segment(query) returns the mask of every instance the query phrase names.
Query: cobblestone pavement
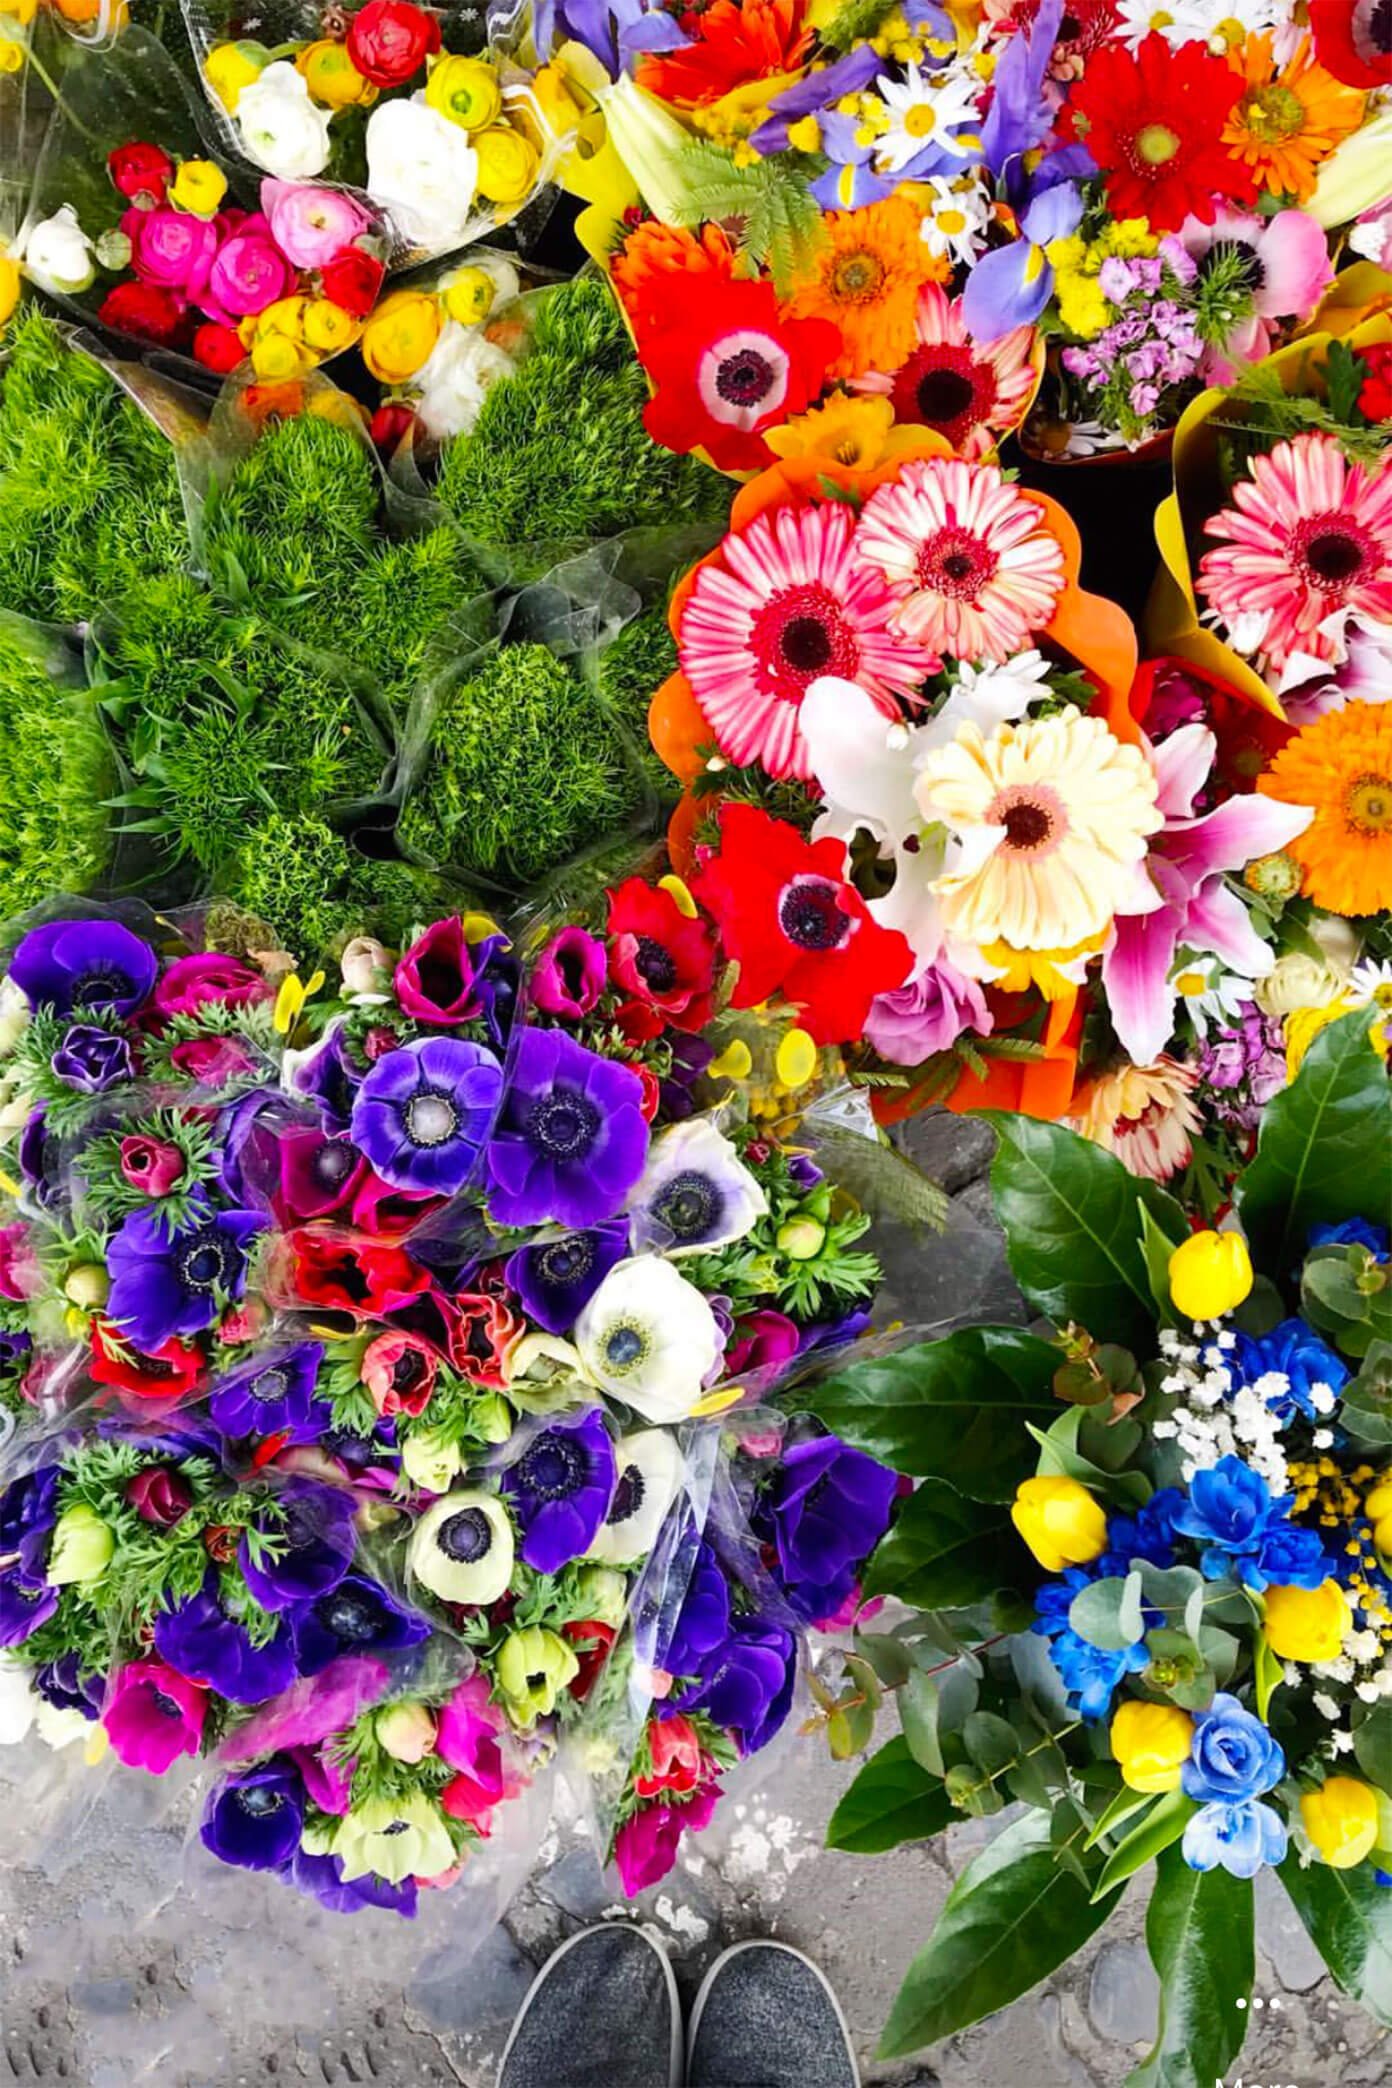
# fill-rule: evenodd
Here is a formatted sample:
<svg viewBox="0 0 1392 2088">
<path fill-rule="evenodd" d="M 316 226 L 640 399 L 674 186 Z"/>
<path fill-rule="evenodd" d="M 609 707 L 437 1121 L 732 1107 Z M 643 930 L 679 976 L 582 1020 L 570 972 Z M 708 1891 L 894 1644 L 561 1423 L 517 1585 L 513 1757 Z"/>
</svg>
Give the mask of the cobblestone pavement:
<svg viewBox="0 0 1392 2088">
<path fill-rule="evenodd" d="M 332 1917 L 265 1879 L 218 1869 L 188 1837 L 189 1787 L 90 1771 L 78 1813 L 58 1765 L 40 1749 L 0 1752 L 0 2078 L 90 2088 L 280 2088 L 280 2084 L 491 2087 L 503 2034 L 536 1966 L 564 1935 L 621 1909 L 561 1795 L 540 1794 L 541 1857 L 498 1849 L 472 1903 L 456 1893 L 429 1897 L 417 1923 Z M 748 1935 L 771 1934 L 798 1943 L 822 1963 L 840 1992 L 873 2088 L 1117 2088 L 1152 2036 L 1157 1988 L 1142 1942 L 1144 1892 L 1135 1888 L 1107 1929 L 1066 1971 L 1008 2010 L 917 2059 L 886 2067 L 870 2059 L 880 2025 L 914 1950 L 928 1933 L 955 1873 L 998 1824 L 964 1821 L 937 1844 L 870 1860 L 824 1850 L 824 1823 L 855 1768 L 830 1764 L 815 1743 L 789 1736 L 748 1791 L 735 1793 L 678 1871 L 637 1905 L 670 1950 L 687 1994 L 717 1950 Z M 1392 2082 L 1392 2040 L 1334 1990 L 1279 1889 L 1261 1880 L 1253 2028 L 1230 2087 L 1327 2088 Z M 991 1134 L 974 1122 L 934 1116 L 913 1127 L 914 1151 L 952 1194 L 951 1222 L 942 1240 L 895 1248 L 888 1287 L 901 1317 L 928 1325 L 949 1317 L 1023 1319 L 991 1227 L 984 1174 Z"/>
</svg>

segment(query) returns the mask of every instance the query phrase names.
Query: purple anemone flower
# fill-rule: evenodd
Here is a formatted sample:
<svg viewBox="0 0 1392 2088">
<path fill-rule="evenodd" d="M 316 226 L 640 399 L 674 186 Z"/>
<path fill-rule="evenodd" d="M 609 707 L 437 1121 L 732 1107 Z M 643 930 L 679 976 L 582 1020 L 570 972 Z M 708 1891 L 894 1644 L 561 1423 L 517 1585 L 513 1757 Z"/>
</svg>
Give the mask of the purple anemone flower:
<svg viewBox="0 0 1392 2088">
<path fill-rule="evenodd" d="M 42 1581 L 47 1559 L 49 1537 L 59 1512 L 57 1499 L 61 1473 L 57 1463 L 48 1463 L 11 1481 L 0 1494 L 0 1558 L 13 1559 L 25 1576 L 34 1581 Z"/>
<path fill-rule="evenodd" d="M 49 1061 L 53 1074 L 67 1086 L 79 1092 L 94 1095 L 133 1078 L 135 1069 L 130 1044 L 125 1037 L 91 1024 L 81 1023 L 71 1027 Z"/>
<path fill-rule="evenodd" d="M 352 1111 L 352 1137 L 384 1180 L 397 1187 L 452 1195 L 463 1188 L 473 1174 L 496 1112 L 503 1085 L 501 1069 L 489 1049 L 463 1039 L 439 1036 L 407 1043 L 378 1060 L 360 1086 Z"/>
<path fill-rule="evenodd" d="M 216 1381 L 209 1397 L 209 1414 L 219 1430 L 230 1438 L 265 1437 L 286 1432 L 292 1442 L 313 1442 L 323 1433 L 333 1415 L 329 1401 L 315 1398 L 315 1386 L 325 1350 L 319 1342 L 304 1342 L 261 1351 Z"/>
<path fill-rule="evenodd" d="M 102 1673 L 84 1671 L 77 1653 L 69 1652 L 39 1667 L 33 1677 L 34 1688 L 45 1700 L 59 1710 L 79 1710 L 87 1720 L 97 1720 L 106 1695 L 106 1678 Z"/>
<path fill-rule="evenodd" d="M 797 1642 L 791 1630 L 756 1614 L 736 1619 L 728 1638 L 712 1655 L 698 1683 L 671 1700 L 684 1711 L 703 1709 L 713 1722 L 733 1734 L 744 1756 L 760 1750 L 784 1722 L 791 1707 L 797 1660 Z"/>
<path fill-rule="evenodd" d="M 311 1854 L 299 1849 L 293 1856 L 288 1874 L 290 1882 L 300 1891 L 315 1899 L 330 1912 L 353 1913 L 373 1907 L 396 1912 L 407 1918 L 415 1918 L 418 1888 L 414 1878 L 395 1884 L 369 1873 L 346 1881 L 342 1877 L 342 1860 L 336 1856 Z"/>
<path fill-rule="evenodd" d="M 356 1502 L 348 1491 L 307 1478 L 291 1479 L 275 1496 L 279 1515 L 267 1515 L 260 1544 L 252 1529 L 244 1533 L 238 1552 L 239 1566 L 251 1594 L 266 1610 L 277 1612 L 325 1594 L 345 1579 L 356 1544 L 354 1521 Z"/>
<path fill-rule="evenodd" d="M 202 1199 L 194 1204 L 188 1223 L 171 1231 L 157 1209 L 142 1209 L 127 1216 L 107 1251 L 111 1285 L 106 1314 L 138 1348 L 148 1354 L 174 1335 L 191 1335 L 211 1325 L 228 1299 L 240 1299 L 245 1289 L 248 1247 L 267 1222 L 261 1215 L 245 1210 L 216 1211 Z"/>
<path fill-rule="evenodd" d="M 216 1574 L 209 1574 L 201 1591 L 156 1616 L 153 1629 L 154 1647 L 161 1660 L 183 1677 L 211 1689 L 234 1704 L 256 1704 L 278 1695 L 294 1681 L 296 1673 L 291 1632 L 287 1619 L 278 1620 L 271 1638 L 260 1645 L 254 1643 L 245 1625 L 227 1613 L 219 1597 Z"/>
<path fill-rule="evenodd" d="M 513 1501 L 523 1533 L 519 1552 L 525 1564 L 542 1573 L 553 1573 L 588 1550 L 604 1521 L 613 1496 L 617 1476 L 614 1446 L 599 1408 L 590 1408 L 574 1419 L 556 1421 L 534 1437 L 520 1458 L 503 1474 L 502 1487 Z"/>
<path fill-rule="evenodd" d="M 30 931 L 18 944 L 10 963 L 9 975 L 33 1007 L 50 1006 L 60 1014 L 99 1009 L 125 1015 L 133 1013 L 145 1000 L 155 984 L 158 968 L 155 954 L 147 943 L 117 922 L 100 919 L 53 922 Z"/>
<path fill-rule="evenodd" d="M 676 1676 L 698 1676 L 704 1673 L 713 1654 L 722 1646 L 730 1633 L 731 1601 L 729 1584 L 713 1547 L 701 1540 L 683 1598 L 682 1606 L 665 1649 L 660 1651 L 660 1665 Z"/>
<path fill-rule="evenodd" d="M 301 1781 L 293 1766 L 274 1762 L 230 1777 L 210 1794 L 200 1827 L 200 1838 L 214 1856 L 228 1865 L 255 1870 L 277 1870 L 287 1863 L 298 1848 L 305 1811 Z"/>
<path fill-rule="evenodd" d="M 315 1104 L 326 1127 L 345 1131 L 351 1118 L 354 1101 L 364 1070 L 350 1058 L 344 1021 L 338 1020 L 330 1025 L 316 1044 L 302 1052 L 286 1054 L 281 1076 L 289 1093 Z"/>
<path fill-rule="evenodd" d="M 291 1619 L 297 1663 L 302 1676 L 315 1676 L 342 1654 L 391 1652 L 419 1644 L 429 1637 L 433 1628 L 428 1619 L 398 1602 L 382 1584 L 364 1576 L 349 1574 L 333 1588 L 295 1611 Z"/>
<path fill-rule="evenodd" d="M 649 1131 L 641 1109 L 643 1086 L 634 1072 L 587 1050 L 561 1031 L 529 1030 L 522 1035 L 503 1104 L 487 1150 L 493 1217 L 502 1224 L 522 1226 L 553 1222 L 584 1229 L 615 1215 L 643 1170 Z"/>
<path fill-rule="evenodd" d="M 844 1444 L 833 1434 L 791 1446 L 785 1451 L 765 1504 L 778 1562 L 778 1576 L 799 1613 L 811 1618 L 831 1615 L 850 1592 L 858 1566 L 876 1546 L 886 1530 L 898 1484 L 897 1475 L 871 1457 Z"/>
<path fill-rule="evenodd" d="M 16 1158 L 21 1176 L 32 1201 L 42 1209 L 50 1208 L 57 1199 L 62 1170 L 58 1141 L 50 1135 L 45 1105 L 38 1105 L 31 1112 L 21 1132 L 16 1149 Z"/>
<path fill-rule="evenodd" d="M 630 1229 L 628 1219 L 620 1217 L 597 1226 L 519 1248 L 505 1264 L 505 1278 L 518 1296 L 529 1319 L 552 1334 L 567 1334 L 610 1270 L 628 1254 Z"/>
<path fill-rule="evenodd" d="M 54 1614 L 59 1602 L 59 1589 L 28 1575 L 16 1564 L 0 1570 L 0 1647 L 7 1648 L 20 1645 Z"/>
</svg>

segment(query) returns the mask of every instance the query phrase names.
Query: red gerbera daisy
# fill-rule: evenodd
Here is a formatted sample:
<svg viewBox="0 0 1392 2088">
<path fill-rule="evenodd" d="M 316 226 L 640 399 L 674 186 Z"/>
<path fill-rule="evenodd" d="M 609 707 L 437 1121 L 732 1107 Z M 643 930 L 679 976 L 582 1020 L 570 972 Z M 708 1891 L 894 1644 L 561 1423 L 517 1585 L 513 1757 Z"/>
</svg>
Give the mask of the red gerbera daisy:
<svg viewBox="0 0 1392 2088">
<path fill-rule="evenodd" d="M 638 335 L 639 358 L 657 390 L 643 412 L 652 439 L 677 453 L 704 446 L 719 470 L 734 471 L 762 469 L 771 459 L 760 431 L 804 410 L 822 388 L 829 365 L 842 353 L 840 329 L 824 319 L 790 319 L 781 313 L 773 287 L 766 282 L 736 281 L 705 272 L 683 284 L 671 285 L 656 329 Z"/>
<path fill-rule="evenodd" d="M 653 1010 L 674 1029 L 697 1032 L 710 1020 L 716 946 L 708 924 L 699 917 L 684 914 L 672 894 L 635 875 L 607 894 L 610 977 L 633 1000 Z"/>
<path fill-rule="evenodd" d="M 146 1399 L 175 1402 L 198 1387 L 204 1371 L 204 1358 L 198 1345 L 173 1336 L 147 1355 L 132 1348 L 118 1329 L 102 1319 L 95 1319 L 90 1328 L 88 1373 L 95 1382 Z"/>
<path fill-rule="evenodd" d="M 1238 76 L 1202 43 L 1190 41 L 1173 50 L 1162 35 L 1151 33 L 1132 56 L 1118 43 L 1097 51 L 1070 97 L 1065 119 L 1072 135 L 1084 142 L 1104 177 L 1108 208 L 1118 218 L 1145 217 L 1156 232 L 1177 230 L 1189 215 L 1211 224 L 1217 203 L 1251 202 L 1256 192 L 1252 176 L 1222 143 L 1223 128 L 1242 88 Z"/>
<path fill-rule="evenodd" d="M 1367 88 L 1392 84 L 1392 0 L 1340 0 L 1308 0 L 1308 11 L 1317 61 L 1337 78 L 1349 85 Z"/>
<path fill-rule="evenodd" d="M 716 0 L 713 5 L 684 19 L 695 40 L 670 54 L 643 56 L 635 76 L 639 85 L 662 100 L 686 108 L 712 103 L 741 86 L 795 70 L 807 54 L 814 37 L 805 25 L 802 0 Z"/>
<path fill-rule="evenodd" d="M 727 952 L 740 968 L 732 1005 L 751 1008 L 778 993 L 801 1009 L 803 1026 L 820 1043 L 849 1042 L 862 1034 L 871 999 L 903 983 L 913 959 L 903 934 L 883 927 L 871 917 L 860 894 L 845 880 L 845 845 L 831 836 L 811 844 L 791 825 L 747 804 L 727 804 L 720 815 L 720 849 L 693 877 L 692 890 L 718 923 Z"/>
</svg>

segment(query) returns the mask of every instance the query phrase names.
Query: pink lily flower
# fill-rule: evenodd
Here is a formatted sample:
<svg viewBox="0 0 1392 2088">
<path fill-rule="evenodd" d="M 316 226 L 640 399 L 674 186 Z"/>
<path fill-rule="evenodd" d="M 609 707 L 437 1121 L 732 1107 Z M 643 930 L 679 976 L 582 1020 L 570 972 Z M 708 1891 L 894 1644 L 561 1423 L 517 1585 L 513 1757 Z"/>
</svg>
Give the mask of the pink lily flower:
<svg viewBox="0 0 1392 2088">
<path fill-rule="evenodd" d="M 1173 1032 L 1176 992 L 1169 978 L 1180 949 L 1217 957 L 1246 978 L 1262 977 L 1272 968 L 1272 953 L 1252 927 L 1246 906 L 1224 883 L 1224 873 L 1242 870 L 1251 860 L 1280 851 L 1312 821 L 1314 808 L 1294 806 L 1256 794 L 1232 797 L 1206 815 L 1194 816 L 1194 803 L 1212 767 L 1217 742 L 1208 727 L 1187 724 L 1149 750 L 1159 784 L 1158 806 L 1166 825 L 1152 837 L 1141 875 L 1146 888 L 1115 921 L 1102 961 L 1102 976 L 1114 1027 L 1132 1062 L 1145 1067 L 1158 1058 Z"/>
</svg>

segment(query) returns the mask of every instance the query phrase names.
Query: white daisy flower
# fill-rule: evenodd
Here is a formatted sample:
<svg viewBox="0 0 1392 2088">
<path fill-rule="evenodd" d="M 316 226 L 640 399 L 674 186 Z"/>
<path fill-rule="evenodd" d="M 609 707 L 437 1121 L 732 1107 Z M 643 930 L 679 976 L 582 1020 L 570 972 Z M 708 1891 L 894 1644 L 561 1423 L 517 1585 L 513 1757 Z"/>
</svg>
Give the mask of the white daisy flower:
<svg viewBox="0 0 1392 2088">
<path fill-rule="evenodd" d="M 876 142 L 876 170 L 882 173 L 897 173 L 932 144 L 964 160 L 979 155 L 979 113 L 977 105 L 977 84 L 955 71 L 925 76 L 916 63 L 910 63 L 903 82 L 881 75 L 875 89 L 889 116 L 888 126 Z"/>
<path fill-rule="evenodd" d="M 922 185 L 932 196 L 925 209 L 919 234 L 933 256 L 971 267 L 985 247 L 991 221 L 990 200 L 977 176 L 949 177 L 940 175 L 929 177 Z"/>
</svg>

